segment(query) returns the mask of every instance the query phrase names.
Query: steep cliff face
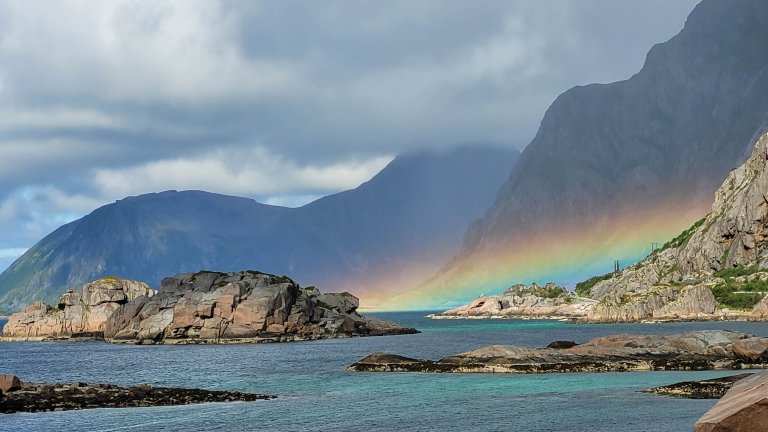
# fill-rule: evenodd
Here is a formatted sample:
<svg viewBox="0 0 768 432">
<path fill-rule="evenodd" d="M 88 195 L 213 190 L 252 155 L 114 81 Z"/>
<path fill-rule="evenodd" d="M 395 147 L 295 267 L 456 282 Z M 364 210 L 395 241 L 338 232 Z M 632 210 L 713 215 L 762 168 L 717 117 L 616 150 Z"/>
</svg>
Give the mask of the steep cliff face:
<svg viewBox="0 0 768 432">
<path fill-rule="evenodd" d="M 467 231 L 461 253 L 434 279 L 399 300 L 411 304 L 438 299 L 443 292 L 457 299 L 486 291 L 501 290 L 517 281 L 548 279 L 561 283 L 576 282 L 592 270 L 596 263 L 609 263 L 615 258 L 640 255 L 650 244 L 682 230 L 706 212 L 715 190 L 727 173 L 748 155 L 751 146 L 768 121 L 768 50 L 764 41 L 768 40 L 768 3 L 760 0 L 703 0 L 690 15 L 682 31 L 667 42 L 652 47 L 641 71 L 626 81 L 572 88 L 557 98 L 546 113 L 535 138 L 524 151 L 517 166 L 484 217 Z"/>
<path fill-rule="evenodd" d="M 601 302 L 587 318 L 594 321 L 634 321 L 647 319 L 737 317 L 765 319 L 767 302 L 765 295 L 768 291 L 768 268 L 766 240 L 768 236 L 768 133 L 757 141 L 749 158 L 740 166 L 731 172 L 718 190 L 710 213 L 691 228 L 639 263 L 627 269 L 620 274 L 598 283 L 591 289 L 589 296 Z"/>
</svg>

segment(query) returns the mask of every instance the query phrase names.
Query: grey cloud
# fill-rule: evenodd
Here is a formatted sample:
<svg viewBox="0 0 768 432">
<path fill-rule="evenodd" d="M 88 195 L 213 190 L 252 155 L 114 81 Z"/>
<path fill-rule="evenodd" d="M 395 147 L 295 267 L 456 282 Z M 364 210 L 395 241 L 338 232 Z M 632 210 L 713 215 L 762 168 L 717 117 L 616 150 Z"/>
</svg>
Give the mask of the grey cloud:
<svg viewBox="0 0 768 432">
<path fill-rule="evenodd" d="M 574 85 L 625 79 L 641 67 L 647 49 L 679 31 L 695 0 L 649 0 L 641 2 L 606 0 L 488 0 L 477 2 L 451 0 L 389 1 L 143 1 L 0 1 L 0 218 L 7 214 L 0 227 L 0 249 L 29 247 L 44 232 L 98 204 L 121 198 L 115 194 L 145 192 L 189 185 L 218 192 L 237 193 L 275 202 L 296 204 L 314 196 L 354 185 L 363 171 L 350 175 L 350 164 L 371 168 L 391 156 L 414 148 L 452 146 L 461 143 L 486 142 L 522 147 L 532 138 L 545 109 L 559 93 Z M 157 174 L 184 166 L 183 162 L 204 161 L 212 166 L 254 153 L 232 172 L 241 174 L 238 180 L 219 174 L 192 182 Z M 247 171 L 256 165 L 277 160 L 276 167 L 289 171 L 281 188 Z M 335 176 L 348 181 L 326 182 L 319 189 L 308 184 Z"/>
</svg>

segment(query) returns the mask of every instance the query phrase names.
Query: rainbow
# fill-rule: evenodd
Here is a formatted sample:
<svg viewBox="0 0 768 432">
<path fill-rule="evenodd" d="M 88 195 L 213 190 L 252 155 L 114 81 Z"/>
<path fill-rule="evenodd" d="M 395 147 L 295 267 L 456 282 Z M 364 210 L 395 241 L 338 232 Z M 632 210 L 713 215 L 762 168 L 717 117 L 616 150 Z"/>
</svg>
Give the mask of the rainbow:
<svg viewBox="0 0 768 432">
<path fill-rule="evenodd" d="M 686 199 L 672 198 L 657 202 L 655 208 L 639 205 L 615 212 L 609 217 L 588 225 L 576 224 L 552 230 L 545 235 L 518 235 L 517 239 L 458 260 L 440 274 L 412 289 L 397 293 L 395 285 L 380 281 L 375 285 L 391 288 L 371 293 L 361 293 L 361 303 L 371 310 L 432 310 L 449 308 L 464 304 L 481 294 L 494 295 L 517 283 L 545 283 L 550 281 L 570 287 L 591 276 L 604 274 L 612 270 L 615 258 L 624 267 L 639 261 L 651 251 L 652 243 L 665 243 L 705 215 L 711 203 L 711 194 L 706 204 L 690 196 Z"/>
</svg>

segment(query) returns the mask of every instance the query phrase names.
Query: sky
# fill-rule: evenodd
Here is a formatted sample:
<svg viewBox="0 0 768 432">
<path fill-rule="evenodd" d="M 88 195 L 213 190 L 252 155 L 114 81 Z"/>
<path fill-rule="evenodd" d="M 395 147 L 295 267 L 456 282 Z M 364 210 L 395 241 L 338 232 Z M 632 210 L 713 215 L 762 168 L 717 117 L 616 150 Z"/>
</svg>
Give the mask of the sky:
<svg viewBox="0 0 768 432">
<path fill-rule="evenodd" d="M 575 85 L 626 79 L 640 69 L 649 48 L 679 32 L 696 0 L 547 0 L 427 0 L 295 1 L 202 0 L 152 1 L 0 0 L 0 271 L 53 229 L 125 196 L 172 189 L 195 189 L 249 197 L 275 205 L 297 206 L 327 194 L 353 188 L 372 177 L 398 154 L 429 148 L 437 149 L 481 143 L 524 148 L 533 137 L 546 108 L 560 93 Z"/>
</svg>

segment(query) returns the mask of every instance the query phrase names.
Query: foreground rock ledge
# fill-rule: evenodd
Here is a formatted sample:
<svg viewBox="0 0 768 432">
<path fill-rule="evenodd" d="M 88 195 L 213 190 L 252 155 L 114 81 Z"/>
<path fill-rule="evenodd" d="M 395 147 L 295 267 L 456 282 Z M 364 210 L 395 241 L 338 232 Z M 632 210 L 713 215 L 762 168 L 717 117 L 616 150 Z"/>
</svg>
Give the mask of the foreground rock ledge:
<svg viewBox="0 0 768 432">
<path fill-rule="evenodd" d="M 154 387 L 145 384 L 134 387 L 122 387 L 111 384 L 88 384 L 84 383 L 56 384 L 23 383 L 19 387 L 4 393 L 0 392 L 0 413 L 59 411 L 95 408 L 115 408 L 181 405 L 202 403 L 268 400 L 276 397 L 272 395 L 248 393 L 232 391 L 217 391 L 198 389 Z"/>
<path fill-rule="evenodd" d="M 695 432 L 753 432 L 766 430 L 768 423 L 768 373 L 763 372 L 740 381 L 733 386 L 718 403 L 700 418 L 695 425 Z"/>
<path fill-rule="evenodd" d="M 768 368 L 768 339 L 741 333 L 717 330 L 705 330 L 669 335 L 653 335 L 641 336 L 624 334 L 593 339 L 586 343 L 567 348 L 525 348 L 512 345 L 494 345 L 434 361 L 410 358 L 386 353 L 375 353 L 349 366 L 349 371 L 384 372 L 450 372 L 473 373 L 539 373 L 562 372 L 611 372 L 665 370 L 700 370 Z"/>
<path fill-rule="evenodd" d="M 419 333 L 416 329 L 403 327 L 393 323 L 361 316 L 357 312 L 359 299 L 348 293 L 321 293 L 313 287 L 301 287 L 287 277 L 252 271 L 229 273 L 204 271 L 192 274 L 183 274 L 163 279 L 157 293 L 142 283 L 113 277 L 105 278 L 85 285 L 80 292 L 69 291 L 60 298 L 56 308 L 39 302 L 12 316 L 3 329 L 2 341 L 79 340 L 103 339 L 113 343 L 170 344 L 280 342 L 329 338 L 408 334 Z"/>
</svg>

